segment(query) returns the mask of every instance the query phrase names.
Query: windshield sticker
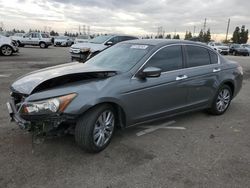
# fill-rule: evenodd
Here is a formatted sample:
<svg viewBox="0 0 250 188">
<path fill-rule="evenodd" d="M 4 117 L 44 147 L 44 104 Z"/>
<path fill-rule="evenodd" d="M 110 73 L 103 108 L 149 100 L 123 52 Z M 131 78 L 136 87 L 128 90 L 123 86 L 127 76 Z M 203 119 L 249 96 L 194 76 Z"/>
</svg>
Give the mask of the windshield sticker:
<svg viewBox="0 0 250 188">
<path fill-rule="evenodd" d="M 148 45 L 133 45 L 129 48 L 138 49 L 147 49 L 148 47 Z"/>
</svg>

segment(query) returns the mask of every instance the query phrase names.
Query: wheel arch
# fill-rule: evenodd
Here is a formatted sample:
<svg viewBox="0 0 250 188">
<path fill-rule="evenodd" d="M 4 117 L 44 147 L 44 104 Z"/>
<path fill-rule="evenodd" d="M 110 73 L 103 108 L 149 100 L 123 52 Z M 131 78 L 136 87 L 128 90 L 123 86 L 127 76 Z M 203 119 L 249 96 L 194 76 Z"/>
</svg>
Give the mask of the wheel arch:
<svg viewBox="0 0 250 188">
<path fill-rule="evenodd" d="M 100 107 L 99 106 L 107 104 L 110 105 L 114 108 L 114 112 L 116 116 L 116 121 L 119 123 L 116 125 L 118 128 L 122 128 L 126 127 L 127 121 L 126 117 L 127 119 L 126 113 L 124 109 L 121 104 L 116 103 L 118 102 L 110 101 L 104 101 L 97 103 L 94 105 L 89 107 L 82 112 L 81 112 L 79 116 L 81 116 L 93 109 L 96 108 Z"/>
<path fill-rule="evenodd" d="M 232 94 L 232 96 L 234 96 L 235 90 L 235 85 L 233 80 L 226 80 L 222 82 L 220 86 L 221 88 L 221 86 L 226 85 L 230 87 Z"/>
</svg>

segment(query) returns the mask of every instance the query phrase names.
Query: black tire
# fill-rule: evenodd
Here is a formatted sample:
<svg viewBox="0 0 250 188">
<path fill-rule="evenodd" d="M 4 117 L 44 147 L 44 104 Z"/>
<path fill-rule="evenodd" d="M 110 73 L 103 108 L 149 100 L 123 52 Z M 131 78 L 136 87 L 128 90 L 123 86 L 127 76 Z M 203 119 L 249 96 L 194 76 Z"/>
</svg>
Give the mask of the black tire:
<svg viewBox="0 0 250 188">
<path fill-rule="evenodd" d="M 78 145 L 83 149 L 87 151 L 92 153 L 96 153 L 101 151 L 107 147 L 111 140 L 114 132 L 114 130 L 116 119 L 114 111 L 112 107 L 113 106 L 111 106 L 107 104 L 103 104 L 105 105 L 98 106 L 90 110 L 78 119 L 75 130 L 75 140 Z M 103 113 L 108 111 L 113 113 L 113 127 L 112 132 L 113 133 L 109 134 L 109 139 L 101 146 L 97 146 L 94 139 L 94 132 L 98 119 Z"/>
<path fill-rule="evenodd" d="M 214 98 L 212 103 L 212 107 L 208 110 L 209 113 L 215 115 L 221 115 L 225 113 L 230 105 L 232 98 L 232 92 L 231 88 L 227 85 L 222 85 L 217 92 Z M 219 96 L 223 90 L 225 91 L 226 89 L 229 93 L 229 99 L 228 103 L 225 108 L 226 109 L 220 110 L 219 111 L 217 104 Z"/>
<path fill-rule="evenodd" d="M 40 48 L 46 48 L 47 44 L 46 46 L 46 43 L 42 42 L 39 44 Z"/>
<path fill-rule="evenodd" d="M 13 54 L 13 50 L 11 46 L 7 45 L 3 45 L 0 49 L 0 53 L 5 56 L 11 56 Z"/>
</svg>

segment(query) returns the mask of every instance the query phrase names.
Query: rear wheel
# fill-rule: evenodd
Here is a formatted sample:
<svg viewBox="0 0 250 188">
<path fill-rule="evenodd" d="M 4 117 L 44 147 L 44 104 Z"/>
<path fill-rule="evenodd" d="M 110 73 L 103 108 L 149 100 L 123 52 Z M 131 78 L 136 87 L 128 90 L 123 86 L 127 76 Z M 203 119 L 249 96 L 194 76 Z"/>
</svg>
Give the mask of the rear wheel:
<svg viewBox="0 0 250 188">
<path fill-rule="evenodd" d="M 9 56 L 12 55 L 13 51 L 12 47 L 8 45 L 5 45 L 1 47 L 1 54 L 5 56 Z"/>
<path fill-rule="evenodd" d="M 223 85 L 218 91 L 213 101 L 212 107 L 209 110 L 210 113 L 216 115 L 221 115 L 226 112 L 231 102 L 232 98 L 232 92 L 230 87 L 226 85 Z"/>
<path fill-rule="evenodd" d="M 78 145 L 85 150 L 91 152 L 99 152 L 106 148 L 110 142 L 114 132 L 115 124 L 115 114 L 113 109 L 112 106 L 108 105 L 103 105 L 92 109 L 86 113 L 86 114 L 79 118 L 75 130 L 75 139 Z"/>
</svg>

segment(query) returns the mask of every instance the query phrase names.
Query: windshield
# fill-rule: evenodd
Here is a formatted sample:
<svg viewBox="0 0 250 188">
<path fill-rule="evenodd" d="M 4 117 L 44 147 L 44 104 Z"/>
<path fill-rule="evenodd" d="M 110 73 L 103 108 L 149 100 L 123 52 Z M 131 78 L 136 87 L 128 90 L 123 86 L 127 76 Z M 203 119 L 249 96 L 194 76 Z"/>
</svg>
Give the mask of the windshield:
<svg viewBox="0 0 250 188">
<path fill-rule="evenodd" d="M 215 43 L 215 46 L 225 46 L 221 43 Z"/>
<path fill-rule="evenodd" d="M 101 53 L 95 56 L 86 62 L 86 64 L 90 64 L 101 68 L 114 70 L 118 71 L 125 72 L 131 69 L 140 59 L 146 55 L 151 48 L 152 47 L 147 45 L 127 44 L 118 44 L 113 47 L 109 48 Z"/>
<path fill-rule="evenodd" d="M 238 48 L 242 47 L 239 45 L 241 44 L 234 44 L 233 47 Z"/>
<path fill-rule="evenodd" d="M 109 35 L 101 35 L 103 36 L 99 36 L 94 38 L 89 41 L 90 43 L 94 43 L 99 44 L 103 43 L 110 38 L 112 37 Z"/>
</svg>

